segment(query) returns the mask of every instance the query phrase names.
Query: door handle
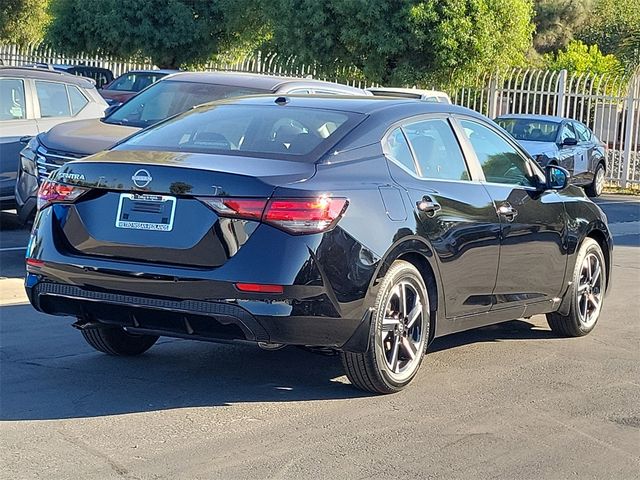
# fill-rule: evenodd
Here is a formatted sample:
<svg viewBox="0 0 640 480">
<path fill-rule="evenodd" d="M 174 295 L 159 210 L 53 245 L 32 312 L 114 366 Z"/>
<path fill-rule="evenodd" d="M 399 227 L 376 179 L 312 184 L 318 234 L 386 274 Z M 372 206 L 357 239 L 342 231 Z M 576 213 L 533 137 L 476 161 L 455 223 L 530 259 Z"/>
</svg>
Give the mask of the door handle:
<svg viewBox="0 0 640 480">
<path fill-rule="evenodd" d="M 427 216 L 431 217 L 435 216 L 436 213 L 441 210 L 441 205 L 428 196 L 423 196 L 422 200 L 416 203 L 417 207 L 420 211 L 425 212 Z"/>
<path fill-rule="evenodd" d="M 498 207 L 497 212 L 500 216 L 504 217 L 508 222 L 512 222 L 518 214 L 517 210 L 512 206 L 508 203 L 504 203 Z"/>
</svg>

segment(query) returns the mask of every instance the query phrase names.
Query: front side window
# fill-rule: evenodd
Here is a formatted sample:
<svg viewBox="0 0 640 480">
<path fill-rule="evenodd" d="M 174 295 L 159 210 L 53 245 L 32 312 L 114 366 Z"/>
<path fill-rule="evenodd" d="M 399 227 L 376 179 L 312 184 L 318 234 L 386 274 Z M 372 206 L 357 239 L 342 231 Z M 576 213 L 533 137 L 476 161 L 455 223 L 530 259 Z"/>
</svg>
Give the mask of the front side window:
<svg viewBox="0 0 640 480">
<path fill-rule="evenodd" d="M 577 142 L 577 138 L 574 131 L 572 126 L 568 123 L 565 123 L 562 127 L 561 133 L 560 136 L 560 142 L 561 144 L 565 143 L 566 140 L 576 140 Z"/>
<path fill-rule="evenodd" d="M 403 129 L 414 151 L 418 165 L 420 176 L 425 178 L 455 180 L 469 180 L 470 178 L 461 149 L 447 120 L 443 119 L 429 119 L 405 126 Z"/>
<path fill-rule="evenodd" d="M 574 122 L 574 128 L 578 138 L 580 142 L 587 142 L 591 140 L 591 133 L 587 127 L 582 124 L 578 122 Z"/>
<path fill-rule="evenodd" d="M 25 94 L 23 81 L 19 79 L 0 78 L 0 121 L 26 119 L 25 100 Z"/>
<path fill-rule="evenodd" d="M 299 159 L 303 161 L 317 160 L 313 154 L 326 151 L 349 129 L 362 117 L 358 114 L 317 109 L 258 105 L 212 105 L 199 108 L 178 116 L 140 133 L 122 144 L 122 148 L 129 148 L 149 150 L 222 154 L 284 159 Z"/>
<path fill-rule="evenodd" d="M 472 146 L 480 163 L 486 179 L 488 182 L 536 187 L 539 180 L 529 161 L 502 137 L 491 129 L 477 122 L 468 120 L 459 120 Z"/>
<path fill-rule="evenodd" d="M 413 174 L 417 175 L 417 172 L 412 154 L 410 148 L 404 135 L 400 128 L 395 128 L 386 138 L 384 148 L 385 153 L 394 161 L 402 165 Z"/>
<path fill-rule="evenodd" d="M 61 83 L 44 81 L 36 81 L 36 90 L 40 108 L 40 116 L 43 118 L 49 118 L 71 116 L 71 112 L 65 84 Z"/>
<path fill-rule="evenodd" d="M 89 103 L 86 97 L 83 95 L 78 87 L 71 85 L 67 85 L 71 106 L 72 114 L 75 115 L 78 113 Z"/>
</svg>

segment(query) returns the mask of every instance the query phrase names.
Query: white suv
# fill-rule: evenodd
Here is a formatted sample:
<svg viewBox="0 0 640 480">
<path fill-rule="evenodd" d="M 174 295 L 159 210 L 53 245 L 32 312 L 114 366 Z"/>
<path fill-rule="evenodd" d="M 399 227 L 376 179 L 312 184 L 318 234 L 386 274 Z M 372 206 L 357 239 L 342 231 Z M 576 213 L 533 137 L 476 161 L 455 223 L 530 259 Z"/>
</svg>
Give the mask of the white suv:
<svg viewBox="0 0 640 480">
<path fill-rule="evenodd" d="M 97 118 L 103 117 L 107 104 L 97 91 L 94 84 L 90 79 L 60 72 L 36 68 L 12 67 L 0 67 L 0 208 L 13 208 L 15 204 L 14 190 L 20 160 L 19 153 L 27 139 L 47 130 L 58 124 L 71 120 Z"/>
</svg>

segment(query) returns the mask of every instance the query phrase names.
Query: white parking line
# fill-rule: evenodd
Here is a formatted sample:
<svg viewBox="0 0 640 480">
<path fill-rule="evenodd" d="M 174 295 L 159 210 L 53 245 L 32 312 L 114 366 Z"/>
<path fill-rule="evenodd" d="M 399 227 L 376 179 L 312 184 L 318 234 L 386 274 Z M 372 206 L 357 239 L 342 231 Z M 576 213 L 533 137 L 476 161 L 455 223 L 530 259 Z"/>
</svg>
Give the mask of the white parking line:
<svg viewBox="0 0 640 480">
<path fill-rule="evenodd" d="M 26 250 L 27 247 L 26 246 L 22 246 L 20 247 L 10 247 L 0 248 L 0 252 L 11 251 L 17 251 Z"/>
</svg>

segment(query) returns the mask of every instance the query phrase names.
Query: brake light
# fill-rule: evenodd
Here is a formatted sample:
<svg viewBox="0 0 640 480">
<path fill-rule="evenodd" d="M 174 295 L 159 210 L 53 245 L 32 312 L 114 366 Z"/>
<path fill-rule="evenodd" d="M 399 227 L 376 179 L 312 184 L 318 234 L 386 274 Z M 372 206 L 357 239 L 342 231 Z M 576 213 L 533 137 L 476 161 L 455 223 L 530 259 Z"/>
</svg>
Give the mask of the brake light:
<svg viewBox="0 0 640 480">
<path fill-rule="evenodd" d="M 88 189 L 80 187 L 61 184 L 54 181 L 45 180 L 40 187 L 38 191 L 37 206 L 39 211 L 48 205 L 53 203 L 66 202 L 72 202 L 88 191 Z"/>
<path fill-rule="evenodd" d="M 270 199 L 272 200 L 249 198 L 204 198 L 200 199 L 216 211 L 220 216 L 262 221 L 295 234 L 319 233 L 328 230 L 334 226 L 344 213 L 348 205 L 348 200 L 344 198 L 334 198 L 327 196 L 312 198 Z"/>
<path fill-rule="evenodd" d="M 266 205 L 266 199 L 253 199 L 249 198 L 245 199 L 235 198 L 201 198 L 201 200 L 214 209 L 220 216 L 233 217 L 255 220 L 260 220 Z"/>
<path fill-rule="evenodd" d="M 347 199 L 322 196 L 314 199 L 274 199 L 270 200 L 263 215 L 263 221 L 294 233 L 318 233 L 328 230 L 333 227 L 344 213 L 348 205 Z"/>
</svg>

